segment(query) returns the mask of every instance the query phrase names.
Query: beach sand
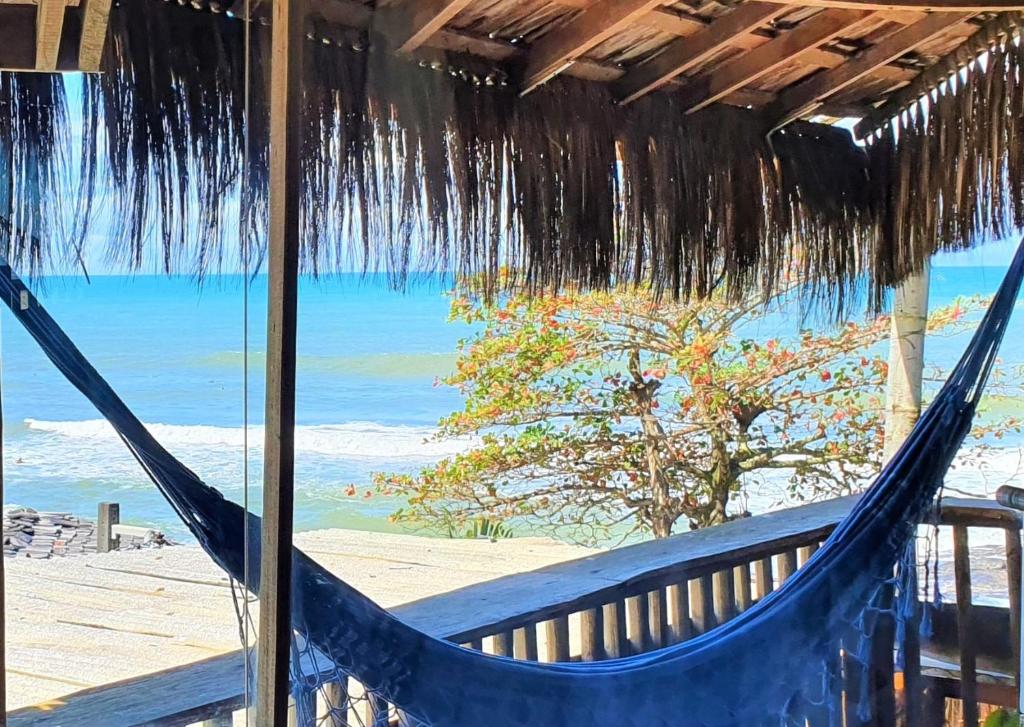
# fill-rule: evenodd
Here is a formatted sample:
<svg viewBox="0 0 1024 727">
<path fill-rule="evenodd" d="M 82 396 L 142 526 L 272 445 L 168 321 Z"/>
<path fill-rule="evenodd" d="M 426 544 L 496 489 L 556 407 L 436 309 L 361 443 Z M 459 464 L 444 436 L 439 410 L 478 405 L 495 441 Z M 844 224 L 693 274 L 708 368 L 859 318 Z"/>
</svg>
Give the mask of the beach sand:
<svg viewBox="0 0 1024 727">
<path fill-rule="evenodd" d="M 42 703 L 78 690 L 175 666 L 240 648 L 240 637 L 228 579 L 196 545 L 37 560 L 16 558 L 6 560 L 7 610 L 8 709 Z M 296 534 L 296 544 L 317 561 L 383 605 L 389 607 L 508 574 L 530 570 L 589 554 L 594 551 L 544 538 L 520 538 L 497 541 L 431 538 L 336 529 Z"/>
</svg>

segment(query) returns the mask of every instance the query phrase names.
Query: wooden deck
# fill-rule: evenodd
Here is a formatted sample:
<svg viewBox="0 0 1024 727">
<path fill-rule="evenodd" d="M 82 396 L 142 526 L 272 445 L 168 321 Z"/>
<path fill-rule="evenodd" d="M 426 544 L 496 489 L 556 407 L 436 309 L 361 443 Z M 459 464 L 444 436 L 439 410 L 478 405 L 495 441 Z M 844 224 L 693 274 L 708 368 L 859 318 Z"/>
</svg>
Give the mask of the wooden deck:
<svg viewBox="0 0 1024 727">
<path fill-rule="evenodd" d="M 599 553 L 518 574 L 504 576 L 398 606 L 392 612 L 418 629 L 486 652 L 541 661 L 596 660 L 644 652 L 686 640 L 732 618 L 757 602 L 798 570 L 850 508 L 855 499 L 844 498 L 731 522 L 726 525 Z M 1016 699 L 1016 643 L 1013 635 L 1020 611 L 1020 515 L 988 501 L 944 499 L 940 523 L 965 547 L 968 529 L 976 536 L 993 534 L 1005 543 L 1000 574 L 1010 609 L 971 603 L 971 561 L 978 561 L 969 546 L 955 552 L 955 581 L 941 614 L 935 619 L 933 636 L 919 644 L 911 628 L 902 647 L 907 659 L 899 679 L 894 673 L 895 628 L 876 628 L 871 664 L 872 727 L 894 725 L 895 703 L 912 695 L 921 703 L 915 727 L 941 724 L 945 707 L 964 709 L 965 723 L 974 727 L 979 705 L 1013 705 Z M 52 703 L 21 709 L 9 715 L 10 727 L 137 725 L 225 727 L 240 718 L 244 679 L 240 652 L 234 651 L 194 663 L 74 693 Z M 408 588 L 426 572 L 447 567 L 440 561 L 452 553 L 418 553 L 407 559 L 397 558 L 384 537 L 371 535 L 381 548 L 370 557 L 386 562 L 384 588 L 372 573 L 359 573 L 355 561 L 345 568 L 347 578 L 388 605 L 407 599 L 386 586 Z M 530 551 L 531 541 L 511 540 L 481 551 L 485 571 L 504 546 L 518 554 Z M 371 705 L 362 703 L 341 724 L 385 724 Z M 303 543 L 315 557 L 325 558 L 314 543 Z M 312 727 L 314 719 L 294 720 L 297 727 Z M 861 725 L 851 712 L 847 723 Z M 855 710 L 857 699 L 843 702 Z"/>
<path fill-rule="evenodd" d="M 121 552 L 47 560 L 15 559 L 7 560 L 7 681 L 10 709 L 58 700 L 61 695 L 201 660 L 240 648 L 238 629 L 227 578 L 195 545 L 150 550 Z M 512 573 L 534 569 L 592 552 L 586 549 L 537 538 L 495 542 L 440 539 L 337 530 L 299 534 L 297 544 L 310 555 L 386 606 L 393 606 Z"/>
</svg>

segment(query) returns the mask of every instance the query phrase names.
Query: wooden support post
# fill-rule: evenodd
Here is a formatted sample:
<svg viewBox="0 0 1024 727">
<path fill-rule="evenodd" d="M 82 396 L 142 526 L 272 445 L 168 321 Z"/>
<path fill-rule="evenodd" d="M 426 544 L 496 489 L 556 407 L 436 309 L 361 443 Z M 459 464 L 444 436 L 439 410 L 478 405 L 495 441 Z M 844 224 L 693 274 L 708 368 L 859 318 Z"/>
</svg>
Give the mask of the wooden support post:
<svg viewBox="0 0 1024 727">
<path fill-rule="evenodd" d="M 976 645 L 974 639 L 970 552 L 967 527 L 963 525 L 954 525 L 953 532 L 954 575 L 956 593 L 958 646 L 960 655 L 960 695 L 963 705 L 963 727 L 977 727 L 979 720 L 979 711 L 977 697 L 977 672 Z"/>
<path fill-rule="evenodd" d="M 603 606 L 604 648 L 607 658 L 618 658 L 628 655 L 628 646 L 625 602 L 621 600 Z"/>
<path fill-rule="evenodd" d="M 343 681 L 327 683 L 322 689 L 323 698 L 325 703 L 325 719 L 322 724 L 326 727 L 346 727 L 348 723 L 348 710 L 349 706 L 347 680 L 343 678 Z"/>
<path fill-rule="evenodd" d="M 7 673 L 6 648 L 6 616 L 5 603 L 6 599 L 5 572 L 5 557 L 0 553 L 0 727 L 6 727 L 7 701 L 6 677 Z M 4 459 L 3 436 L 3 422 L 2 395 L 0 395 L 0 504 L 4 498 Z"/>
<path fill-rule="evenodd" d="M 296 323 L 301 169 L 300 165 L 301 51 L 304 40 L 304 17 L 301 0 L 275 0 L 272 9 L 270 76 L 270 129 L 268 269 L 268 309 L 263 511 L 260 571 L 256 725 L 262 727 L 287 724 L 291 627 L 292 538 L 294 495 L 294 432 Z"/>
<path fill-rule="evenodd" d="M 891 330 L 885 430 L 884 457 L 887 462 L 896 452 L 904 441 L 920 415 L 925 337 L 927 319 L 929 280 L 929 267 L 927 263 L 921 272 L 906 279 L 897 289 L 894 297 Z"/>
<path fill-rule="evenodd" d="M 98 507 L 97 520 L 97 553 L 106 553 L 117 548 L 116 537 L 113 533 L 113 526 L 119 524 L 119 504 L 113 503 L 101 502 Z"/>
</svg>

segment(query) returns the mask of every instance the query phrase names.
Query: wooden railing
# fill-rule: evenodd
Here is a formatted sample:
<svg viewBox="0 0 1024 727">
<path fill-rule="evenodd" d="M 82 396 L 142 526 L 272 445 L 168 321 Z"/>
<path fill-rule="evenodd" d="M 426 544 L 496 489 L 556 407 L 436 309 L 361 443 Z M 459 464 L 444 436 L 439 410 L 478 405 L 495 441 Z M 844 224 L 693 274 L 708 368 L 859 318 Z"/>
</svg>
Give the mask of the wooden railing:
<svg viewBox="0 0 1024 727">
<path fill-rule="evenodd" d="M 617 549 L 526 573 L 508 576 L 395 608 L 395 613 L 415 628 L 491 653 L 544 661 L 598 660 L 648 651 L 686 640 L 736 616 L 773 590 L 801 566 L 849 510 L 854 498 L 843 498 L 733 522 L 719 527 Z M 886 725 L 895 720 L 896 692 L 900 683 L 918 688 L 928 710 L 944 709 L 946 698 L 962 700 L 966 720 L 978 713 L 978 701 L 1012 705 L 1016 697 L 1016 676 L 994 688 L 989 677 L 979 682 L 976 662 L 1000 624 L 1019 624 L 1021 555 L 1019 515 L 987 501 L 947 500 L 940 518 L 956 535 L 955 564 L 958 600 L 951 622 L 946 607 L 936 619 L 934 636 L 923 644 L 910 643 L 908 666 L 902 679 L 893 679 L 893 629 L 878 629 L 877 668 L 871 679 L 879 705 L 873 722 Z M 242 654 L 235 652 L 193 664 L 73 694 L 45 710 L 29 707 L 10 714 L 10 725 L 189 725 L 226 726 L 244 701 Z M 1011 609 L 983 609 L 970 601 L 970 562 L 967 531 L 975 527 L 1004 529 Z M 337 708 L 328 724 L 387 725 L 388 706 L 372 700 L 347 701 L 361 691 L 356 684 L 343 684 L 320 695 L 316 710 L 322 716 L 329 707 L 349 704 L 360 713 L 349 715 Z M 928 656 L 929 648 L 950 645 L 959 653 L 959 663 L 937 662 Z M 916 668 L 916 651 L 924 651 L 923 668 Z"/>
</svg>

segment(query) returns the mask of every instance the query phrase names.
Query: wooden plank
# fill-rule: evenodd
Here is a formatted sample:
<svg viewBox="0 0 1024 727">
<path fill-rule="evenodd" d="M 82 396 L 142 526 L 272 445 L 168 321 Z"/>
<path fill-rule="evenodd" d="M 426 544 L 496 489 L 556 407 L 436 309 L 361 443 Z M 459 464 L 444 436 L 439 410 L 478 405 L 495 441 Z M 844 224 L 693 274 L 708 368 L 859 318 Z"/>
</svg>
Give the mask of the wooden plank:
<svg viewBox="0 0 1024 727">
<path fill-rule="evenodd" d="M 38 0 L 36 18 L 36 31 L 35 36 L 36 44 L 35 69 L 39 71 L 56 71 L 61 38 L 63 30 L 65 11 L 67 6 L 65 0 Z"/>
<path fill-rule="evenodd" d="M 398 51 L 406 54 L 411 53 L 424 44 L 469 4 L 470 0 L 407 0 L 386 10 L 385 31 L 395 44 Z"/>
<path fill-rule="evenodd" d="M 814 111 L 828 97 L 850 86 L 879 68 L 897 59 L 939 35 L 946 30 L 971 17 L 972 13 L 950 13 L 932 13 L 924 19 L 893 34 L 846 62 L 828 71 L 816 74 L 781 93 L 775 105 L 768 113 L 777 119 L 776 128 Z"/>
<path fill-rule="evenodd" d="M 977 668 L 972 623 L 972 591 L 970 557 L 967 526 L 957 524 L 953 530 L 954 577 L 956 593 L 958 645 L 960 656 L 960 695 L 963 702 L 963 727 L 977 727 L 979 718 L 977 698 Z"/>
<path fill-rule="evenodd" d="M 871 12 L 840 9 L 832 9 L 818 14 L 761 46 L 696 77 L 686 84 L 681 92 L 684 105 L 689 113 L 702 109 L 799 56 L 803 52 L 823 44 L 871 17 Z"/>
<path fill-rule="evenodd" d="M 736 36 L 747 33 L 771 21 L 789 10 L 786 6 L 765 2 L 754 2 L 746 3 L 718 18 L 704 29 L 689 37 L 675 41 L 655 57 L 627 73 L 613 88 L 622 103 L 629 103 L 663 86 L 671 80 L 711 58 L 723 49 L 735 43 Z"/>
<path fill-rule="evenodd" d="M 598 0 L 566 24 L 542 36 L 535 44 L 529 56 L 520 90 L 523 95 L 549 80 L 573 63 L 579 57 L 602 42 L 632 25 L 635 20 L 663 4 L 666 0 Z"/>
<path fill-rule="evenodd" d="M 109 15 L 111 6 L 111 0 L 85 0 L 85 5 L 82 11 L 82 28 L 80 37 L 78 67 L 80 71 L 87 72 L 99 71 L 108 32 Z"/>
<path fill-rule="evenodd" d="M 648 593 L 648 605 L 649 641 L 651 649 L 659 649 L 666 645 L 669 634 L 668 627 L 668 616 L 666 606 L 665 589 L 657 589 Z"/>
<path fill-rule="evenodd" d="M 604 658 L 603 633 L 603 611 L 601 607 L 584 610 L 580 613 L 581 633 L 581 660 L 586 661 L 596 661 Z"/>
<path fill-rule="evenodd" d="M 268 262 L 268 303 L 263 505 L 259 599 L 258 645 L 255 718 L 258 725 L 285 724 L 288 709 L 291 627 L 292 544 L 294 497 L 294 458 L 296 323 L 300 209 L 300 163 L 301 65 L 305 18 L 300 0 L 274 0 L 272 13 L 269 104 L 270 128 Z"/>
<path fill-rule="evenodd" d="M 695 634 L 701 634 L 711 629 L 716 625 L 714 611 L 713 581 L 711 575 L 705 575 L 689 582 L 689 594 L 691 621 Z"/>
</svg>

